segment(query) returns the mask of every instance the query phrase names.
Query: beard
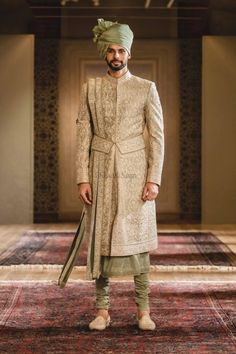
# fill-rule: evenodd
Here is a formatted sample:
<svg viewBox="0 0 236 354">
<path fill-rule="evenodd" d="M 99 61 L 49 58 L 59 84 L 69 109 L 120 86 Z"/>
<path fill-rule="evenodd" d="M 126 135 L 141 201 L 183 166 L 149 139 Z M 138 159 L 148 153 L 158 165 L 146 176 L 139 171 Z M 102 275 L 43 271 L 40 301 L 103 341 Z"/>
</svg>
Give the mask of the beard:
<svg viewBox="0 0 236 354">
<path fill-rule="evenodd" d="M 109 67 L 112 71 L 119 71 L 123 69 L 126 65 L 127 64 L 121 61 L 119 61 L 120 62 L 119 66 L 118 64 L 114 64 L 114 62 L 119 62 L 116 60 L 113 60 L 109 62 L 108 61 L 107 59 L 106 61 Z"/>
</svg>

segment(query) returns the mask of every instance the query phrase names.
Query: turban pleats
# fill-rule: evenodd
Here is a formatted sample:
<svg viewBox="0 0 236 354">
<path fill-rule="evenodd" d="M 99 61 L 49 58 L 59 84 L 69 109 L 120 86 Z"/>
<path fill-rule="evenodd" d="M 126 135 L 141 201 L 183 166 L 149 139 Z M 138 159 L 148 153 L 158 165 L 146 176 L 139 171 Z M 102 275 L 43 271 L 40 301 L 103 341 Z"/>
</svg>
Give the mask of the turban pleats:
<svg viewBox="0 0 236 354">
<path fill-rule="evenodd" d="M 121 46 L 125 48 L 130 55 L 133 38 L 133 32 L 127 24 L 120 24 L 116 22 L 106 21 L 103 19 L 98 19 L 98 25 L 93 28 L 94 37 L 93 41 L 97 43 L 97 46 L 100 57 L 104 59 L 106 58 L 107 48 L 112 44 L 116 44 Z"/>
</svg>

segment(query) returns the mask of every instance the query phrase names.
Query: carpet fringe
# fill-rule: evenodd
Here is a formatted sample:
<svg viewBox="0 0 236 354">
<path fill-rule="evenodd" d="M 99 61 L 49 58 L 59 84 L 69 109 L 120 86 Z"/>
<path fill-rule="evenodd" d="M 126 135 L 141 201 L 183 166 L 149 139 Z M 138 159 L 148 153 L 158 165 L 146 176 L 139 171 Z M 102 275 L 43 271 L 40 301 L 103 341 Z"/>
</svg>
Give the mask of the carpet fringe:
<svg viewBox="0 0 236 354">
<path fill-rule="evenodd" d="M 192 228 L 194 229 L 181 230 L 178 228 L 174 229 L 164 229 L 158 230 L 158 234 L 161 233 L 161 234 L 170 233 L 176 233 L 180 234 L 184 233 L 188 234 L 189 233 L 211 233 L 215 235 L 215 233 L 221 233 L 221 232 L 225 233 L 225 231 L 224 230 L 220 230 L 204 229 L 200 229 Z M 76 224 L 74 227 L 63 230 L 53 229 L 43 229 L 39 230 L 35 229 L 26 230 L 25 233 L 25 234 L 30 233 L 28 234 L 41 233 L 57 233 L 61 234 L 66 233 L 75 233 L 78 225 Z"/>
<path fill-rule="evenodd" d="M 34 229 L 36 230 L 31 229 L 33 230 L 27 230 L 26 229 L 25 234 L 36 234 L 34 233 L 40 234 L 40 233 L 42 234 L 47 233 L 51 234 L 50 233 L 54 234 L 55 233 L 61 234 L 66 233 L 72 233 L 72 234 L 76 232 L 77 228 L 77 226 L 74 227 L 76 228 L 70 229 L 66 229 L 62 231 L 60 230 L 55 229 L 55 230 L 50 229 L 40 230 Z"/>
<path fill-rule="evenodd" d="M 226 266 L 206 265 L 158 265 L 151 265 L 150 268 L 150 272 L 177 272 L 207 272 L 236 272 L 236 267 L 234 266 Z"/>
<path fill-rule="evenodd" d="M 206 273 L 211 272 L 223 272 L 221 273 L 229 272 L 231 273 L 236 272 L 236 266 L 227 266 L 205 265 L 191 265 L 193 266 L 187 265 L 150 265 L 150 273 L 161 272 L 202 272 Z M 11 271 L 24 270 L 31 270 L 35 271 L 46 270 L 56 270 L 60 271 L 62 269 L 62 265 L 54 264 L 21 264 L 17 265 L 1 265 L 0 270 L 7 270 Z M 86 272 L 86 266 L 74 266 L 74 270 L 81 272 Z"/>
</svg>

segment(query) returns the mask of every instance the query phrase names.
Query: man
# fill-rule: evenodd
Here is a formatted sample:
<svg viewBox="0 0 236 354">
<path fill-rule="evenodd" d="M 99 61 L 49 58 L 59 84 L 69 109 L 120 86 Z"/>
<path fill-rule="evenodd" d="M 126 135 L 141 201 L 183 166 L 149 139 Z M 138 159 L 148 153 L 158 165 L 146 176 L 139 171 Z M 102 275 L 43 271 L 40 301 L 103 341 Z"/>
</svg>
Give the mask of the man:
<svg viewBox="0 0 236 354">
<path fill-rule="evenodd" d="M 99 19 L 98 24 L 93 30 L 99 54 L 106 62 L 108 66 L 108 73 L 102 78 L 91 79 L 83 85 L 79 114 L 77 121 L 77 180 L 79 195 L 84 204 L 85 212 L 85 235 L 89 239 L 87 273 L 90 279 L 95 279 L 96 287 L 96 317 L 89 325 L 90 329 L 104 330 L 110 323 L 109 308 L 109 277 L 127 275 L 133 275 L 135 286 L 135 300 L 138 310 L 138 325 L 141 330 L 155 330 L 155 324 L 150 317 L 149 298 L 149 284 L 148 275 L 150 263 L 149 252 L 157 247 L 157 237 L 155 199 L 158 194 L 162 171 L 164 151 L 164 139 L 162 109 L 155 83 L 132 75 L 127 68 L 128 61 L 131 57 L 131 47 L 134 35 L 128 25 L 116 23 Z M 149 149 L 147 149 L 143 135 L 146 124 L 149 135 Z"/>
</svg>

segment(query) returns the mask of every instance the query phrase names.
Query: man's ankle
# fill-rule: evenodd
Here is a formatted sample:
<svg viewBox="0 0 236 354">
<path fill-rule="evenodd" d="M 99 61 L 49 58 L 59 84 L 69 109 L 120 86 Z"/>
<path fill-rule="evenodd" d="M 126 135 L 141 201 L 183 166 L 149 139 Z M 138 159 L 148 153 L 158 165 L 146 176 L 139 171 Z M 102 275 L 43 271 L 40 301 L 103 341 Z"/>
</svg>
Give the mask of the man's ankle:
<svg viewBox="0 0 236 354">
<path fill-rule="evenodd" d="M 140 318 L 144 315 L 150 315 L 150 310 L 148 309 L 146 310 L 138 310 L 138 319 L 142 319 Z"/>
<path fill-rule="evenodd" d="M 109 315 L 108 310 L 109 309 L 97 309 L 97 315 L 95 316 L 101 316 L 105 318 L 106 319 L 107 319 Z"/>
</svg>

